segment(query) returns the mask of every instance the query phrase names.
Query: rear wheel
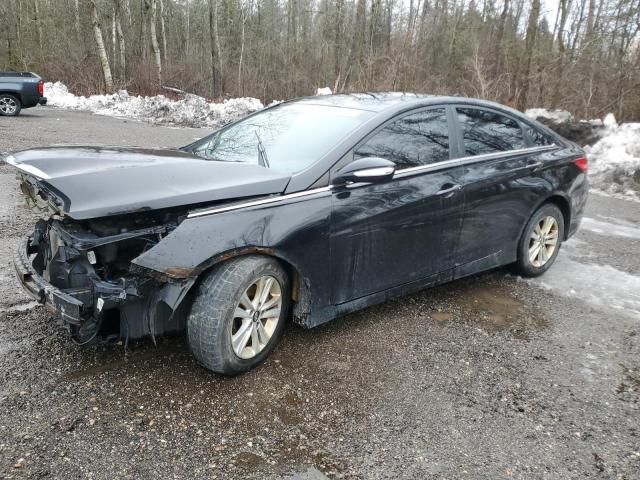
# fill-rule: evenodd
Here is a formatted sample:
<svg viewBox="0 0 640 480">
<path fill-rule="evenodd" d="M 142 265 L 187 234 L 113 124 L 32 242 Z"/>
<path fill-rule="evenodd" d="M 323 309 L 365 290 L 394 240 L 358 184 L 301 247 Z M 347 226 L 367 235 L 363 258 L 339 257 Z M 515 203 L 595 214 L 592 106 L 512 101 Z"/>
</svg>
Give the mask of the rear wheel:
<svg viewBox="0 0 640 480">
<path fill-rule="evenodd" d="M 287 274 L 275 259 L 262 256 L 248 256 L 232 260 L 217 267 L 206 276 L 200 285 L 189 316 L 187 328 L 189 345 L 195 357 L 203 366 L 217 373 L 233 375 L 252 369 L 263 361 L 275 347 L 281 336 L 288 312 L 290 293 L 290 284 Z"/>
<path fill-rule="evenodd" d="M 542 206 L 533 214 L 526 226 L 518 246 L 518 258 L 516 264 L 517 272 L 524 276 L 531 277 L 539 276 L 549 269 L 554 262 L 559 252 L 564 234 L 564 218 L 562 213 L 556 205 L 548 203 Z"/>
<path fill-rule="evenodd" d="M 21 110 L 21 103 L 19 99 L 13 95 L 9 94 L 0 94 L 0 116 L 18 116 Z"/>
</svg>

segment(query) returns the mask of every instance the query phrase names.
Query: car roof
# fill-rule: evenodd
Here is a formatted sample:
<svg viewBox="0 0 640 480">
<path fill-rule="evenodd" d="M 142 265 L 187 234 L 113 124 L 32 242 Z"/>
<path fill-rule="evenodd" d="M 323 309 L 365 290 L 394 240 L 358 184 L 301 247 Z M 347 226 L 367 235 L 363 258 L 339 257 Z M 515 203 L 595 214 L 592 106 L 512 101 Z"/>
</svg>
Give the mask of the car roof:
<svg viewBox="0 0 640 480">
<path fill-rule="evenodd" d="M 400 111 L 426 105 L 453 103 L 460 103 L 498 109 L 523 117 L 522 113 L 504 105 L 486 100 L 457 96 L 447 96 L 422 93 L 400 92 L 357 92 L 357 93 L 322 95 L 297 98 L 286 103 L 293 102 L 307 104 L 321 105 L 370 111 L 379 113 Z"/>
</svg>

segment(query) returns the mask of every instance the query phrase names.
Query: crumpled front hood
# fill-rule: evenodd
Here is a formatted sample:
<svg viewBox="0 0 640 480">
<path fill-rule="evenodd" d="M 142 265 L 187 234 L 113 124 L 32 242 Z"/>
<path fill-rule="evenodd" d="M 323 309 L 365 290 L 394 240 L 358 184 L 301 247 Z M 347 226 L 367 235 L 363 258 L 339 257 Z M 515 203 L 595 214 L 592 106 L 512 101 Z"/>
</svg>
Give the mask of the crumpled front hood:
<svg viewBox="0 0 640 480">
<path fill-rule="evenodd" d="M 66 146 L 32 149 L 14 153 L 6 157 L 5 161 L 24 173 L 36 177 L 45 190 L 51 192 L 64 204 L 61 208 L 62 213 L 79 220 L 139 211 L 182 206 L 271 194 L 282 193 L 289 181 L 290 176 L 253 164 L 205 160 L 192 154 L 178 150 L 110 147 Z"/>
</svg>

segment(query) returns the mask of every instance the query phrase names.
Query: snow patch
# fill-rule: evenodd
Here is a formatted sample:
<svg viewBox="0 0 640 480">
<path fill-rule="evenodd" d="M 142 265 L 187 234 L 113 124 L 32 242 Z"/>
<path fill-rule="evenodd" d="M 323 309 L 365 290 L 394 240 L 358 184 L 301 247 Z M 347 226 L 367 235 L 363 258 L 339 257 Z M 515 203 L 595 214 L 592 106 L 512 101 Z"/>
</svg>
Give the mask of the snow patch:
<svg viewBox="0 0 640 480">
<path fill-rule="evenodd" d="M 536 120 L 540 118 L 548 120 L 554 123 L 563 123 L 568 122 L 573 120 L 573 116 L 568 111 L 562 110 L 550 110 L 543 108 L 533 108 L 525 110 L 525 115 L 532 119 Z"/>
<path fill-rule="evenodd" d="M 584 217 L 581 222 L 580 228 L 586 230 L 605 236 L 635 239 L 640 239 L 640 229 L 635 224 L 608 217 L 603 217 L 603 220 L 596 219 L 588 217 Z"/>
<path fill-rule="evenodd" d="M 592 146 L 585 147 L 589 161 L 589 178 L 591 185 L 605 193 L 624 196 L 638 199 L 640 192 L 640 123 L 626 123 L 618 125 L 613 114 L 608 114 L 603 121 L 605 129 L 600 140 Z"/>
<path fill-rule="evenodd" d="M 205 98 L 191 94 L 186 94 L 179 100 L 172 100 L 160 95 L 150 97 L 144 96 L 132 96 L 125 90 L 121 90 L 116 93 L 107 95 L 77 96 L 69 92 L 67 87 L 61 82 L 45 83 L 45 90 L 49 105 L 56 107 L 90 111 L 97 114 L 137 119 L 160 124 L 173 124 L 194 127 L 218 127 L 236 120 L 265 107 L 259 99 L 249 97 L 229 99 L 221 103 L 210 103 Z"/>
<path fill-rule="evenodd" d="M 316 95 L 331 95 L 332 93 L 332 92 L 331 88 L 327 87 L 322 87 L 317 89 Z"/>
<path fill-rule="evenodd" d="M 580 299 L 594 308 L 608 313 L 613 308 L 633 318 L 640 319 L 640 276 L 633 275 L 608 265 L 582 263 L 571 258 L 561 251 L 554 265 L 541 277 L 527 281 L 562 296 Z M 567 246 L 572 240 L 563 246 Z"/>
</svg>

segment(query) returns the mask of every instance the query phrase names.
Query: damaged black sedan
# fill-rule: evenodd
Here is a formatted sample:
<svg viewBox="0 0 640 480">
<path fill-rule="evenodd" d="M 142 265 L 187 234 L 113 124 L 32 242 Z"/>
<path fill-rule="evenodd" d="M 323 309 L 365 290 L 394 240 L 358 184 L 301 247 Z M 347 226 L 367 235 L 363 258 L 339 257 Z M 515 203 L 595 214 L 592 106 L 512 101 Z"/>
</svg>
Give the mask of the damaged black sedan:
<svg viewBox="0 0 640 480">
<path fill-rule="evenodd" d="M 492 103 L 470 99 L 400 94 L 359 94 L 304 98 L 267 108 L 180 149 L 157 150 L 111 147 L 52 147 L 15 152 L 4 159 L 16 168 L 25 198 L 43 217 L 16 254 L 15 265 L 22 284 L 38 300 L 55 310 L 78 343 L 87 343 L 107 331 L 126 339 L 186 331 L 189 344 L 199 363 L 216 372 L 234 375 L 256 366 L 274 349 L 288 319 L 310 328 L 344 314 L 401 295 L 510 263 L 524 276 L 542 275 L 553 264 L 562 243 L 577 230 L 587 197 L 587 161 L 582 150 L 514 110 Z"/>
</svg>

